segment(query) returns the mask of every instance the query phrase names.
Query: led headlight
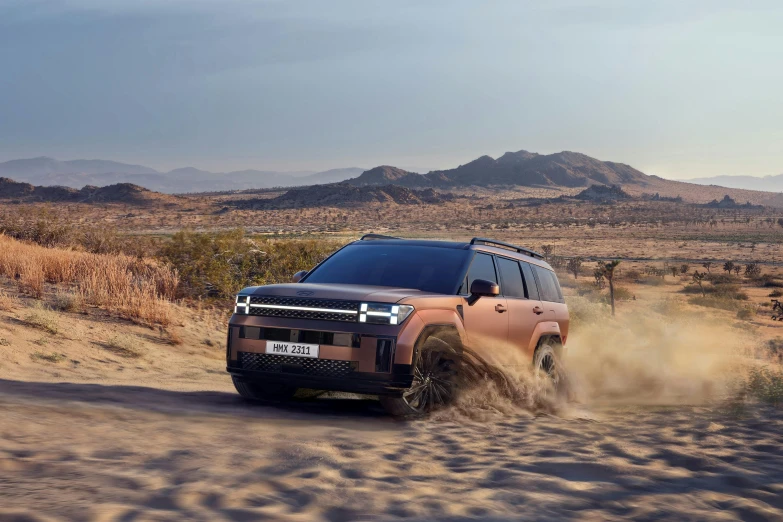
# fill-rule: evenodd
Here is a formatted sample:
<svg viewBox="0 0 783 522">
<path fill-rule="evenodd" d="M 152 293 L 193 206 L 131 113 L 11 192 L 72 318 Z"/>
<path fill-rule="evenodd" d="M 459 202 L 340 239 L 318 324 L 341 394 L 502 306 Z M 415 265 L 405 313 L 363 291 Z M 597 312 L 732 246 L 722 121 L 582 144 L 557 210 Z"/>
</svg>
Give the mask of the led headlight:
<svg viewBox="0 0 783 522">
<path fill-rule="evenodd" d="M 237 314 L 248 314 L 249 312 L 250 296 L 244 295 L 236 295 L 236 301 L 234 313 Z"/>
<path fill-rule="evenodd" d="M 410 305 L 401 305 L 382 303 L 361 303 L 359 314 L 359 323 L 383 324 L 396 325 L 401 324 L 414 311 L 414 307 Z"/>
</svg>

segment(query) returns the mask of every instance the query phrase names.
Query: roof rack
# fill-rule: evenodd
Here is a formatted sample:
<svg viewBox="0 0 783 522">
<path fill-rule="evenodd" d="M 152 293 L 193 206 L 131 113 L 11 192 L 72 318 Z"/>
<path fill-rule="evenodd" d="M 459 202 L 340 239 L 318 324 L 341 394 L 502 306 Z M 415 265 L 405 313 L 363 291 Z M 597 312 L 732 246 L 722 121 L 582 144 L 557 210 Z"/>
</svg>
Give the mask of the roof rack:
<svg viewBox="0 0 783 522">
<path fill-rule="evenodd" d="M 359 240 L 389 240 L 402 239 L 402 238 L 391 236 L 379 234 L 370 233 L 362 236 Z"/>
<path fill-rule="evenodd" d="M 543 255 L 533 250 L 508 243 L 500 241 L 479 237 L 475 237 L 470 242 L 471 245 L 480 244 L 491 246 L 498 246 L 516 251 L 516 252 L 525 254 L 532 257 L 540 259 L 544 259 Z"/>
</svg>

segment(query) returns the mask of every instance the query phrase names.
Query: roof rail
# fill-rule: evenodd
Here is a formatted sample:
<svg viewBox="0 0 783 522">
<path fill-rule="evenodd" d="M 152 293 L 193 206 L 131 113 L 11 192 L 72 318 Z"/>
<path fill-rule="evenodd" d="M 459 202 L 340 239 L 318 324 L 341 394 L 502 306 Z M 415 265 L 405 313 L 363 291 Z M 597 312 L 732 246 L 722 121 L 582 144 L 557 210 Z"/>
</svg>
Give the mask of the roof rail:
<svg viewBox="0 0 783 522">
<path fill-rule="evenodd" d="M 370 233 L 363 235 L 360 239 L 361 241 L 366 240 L 385 240 L 402 239 L 402 238 L 391 236 L 379 234 Z"/>
<path fill-rule="evenodd" d="M 543 255 L 533 250 L 508 243 L 487 238 L 475 237 L 470 242 L 471 245 L 476 244 L 481 244 L 491 246 L 497 246 L 513 250 L 519 253 L 522 253 L 535 258 L 544 259 Z"/>
</svg>

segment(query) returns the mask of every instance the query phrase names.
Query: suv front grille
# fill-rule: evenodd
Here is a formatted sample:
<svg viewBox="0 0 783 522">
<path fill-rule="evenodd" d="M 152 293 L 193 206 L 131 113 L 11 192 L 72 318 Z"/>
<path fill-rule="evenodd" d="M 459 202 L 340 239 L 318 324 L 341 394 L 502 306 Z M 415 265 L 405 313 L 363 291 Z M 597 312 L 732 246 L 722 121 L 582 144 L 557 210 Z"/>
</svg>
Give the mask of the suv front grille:
<svg viewBox="0 0 783 522">
<path fill-rule="evenodd" d="M 249 315 L 304 319 L 327 320 L 350 322 L 358 322 L 359 303 L 354 301 L 313 299 L 290 297 L 260 296 L 250 296 Z"/>
<path fill-rule="evenodd" d="M 356 363 L 348 361 L 317 359 L 279 355 L 244 352 L 239 352 L 239 363 L 243 370 L 306 375 L 333 377 L 343 377 L 353 372 Z"/>
</svg>

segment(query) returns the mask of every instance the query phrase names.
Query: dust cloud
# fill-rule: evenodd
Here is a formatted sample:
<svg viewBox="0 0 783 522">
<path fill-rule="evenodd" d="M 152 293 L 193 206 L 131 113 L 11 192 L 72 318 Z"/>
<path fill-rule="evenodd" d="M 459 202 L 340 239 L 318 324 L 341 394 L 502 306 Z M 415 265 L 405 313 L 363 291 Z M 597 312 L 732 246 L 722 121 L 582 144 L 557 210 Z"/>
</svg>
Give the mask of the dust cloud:
<svg viewBox="0 0 783 522">
<path fill-rule="evenodd" d="M 564 370 L 558 390 L 554 390 L 550 382 L 535 375 L 532 370 L 530 356 L 509 345 L 486 341 L 466 350 L 461 362 L 460 392 L 453 404 L 432 416 L 439 420 L 465 419 L 482 421 L 505 415 L 555 415 L 566 418 L 591 417 L 590 407 L 650 405 L 697 405 L 726 398 L 759 343 L 750 332 L 697 314 L 689 314 L 671 303 L 656 303 L 639 312 L 619 314 L 615 319 L 600 311 L 600 304 L 588 312 L 588 320 L 574 320 L 562 364 Z"/>
</svg>

